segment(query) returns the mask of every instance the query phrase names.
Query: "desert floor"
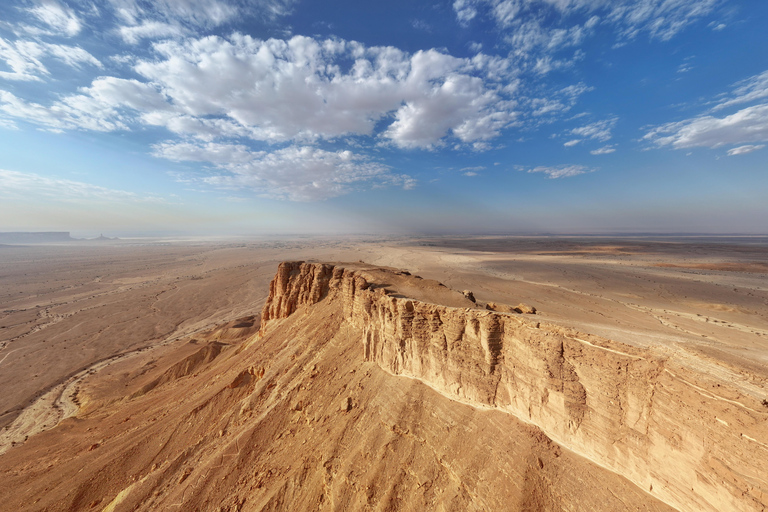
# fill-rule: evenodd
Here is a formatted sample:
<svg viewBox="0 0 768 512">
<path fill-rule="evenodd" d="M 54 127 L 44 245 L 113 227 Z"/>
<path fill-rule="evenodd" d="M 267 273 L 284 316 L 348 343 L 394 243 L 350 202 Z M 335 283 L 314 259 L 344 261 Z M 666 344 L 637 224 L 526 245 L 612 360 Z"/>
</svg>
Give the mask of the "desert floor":
<svg viewBox="0 0 768 512">
<path fill-rule="evenodd" d="M 192 350 L 188 342 L 195 335 L 222 324 L 259 314 L 269 291 L 269 282 L 281 260 L 357 262 L 400 268 L 460 290 L 471 290 L 479 302 L 532 305 L 541 319 L 628 344 L 653 347 L 674 354 L 678 360 L 707 361 L 754 388 L 765 388 L 768 381 L 768 240 L 764 238 L 576 238 L 532 237 L 411 238 L 351 237 L 236 241 L 135 239 L 114 242 L 29 246 L 0 246 L 0 400 L 0 453 L 11 450 L 78 411 L 78 390 L 88 377 L 97 374 L 116 384 L 150 358 L 157 359 L 173 353 L 177 359 Z"/>
</svg>

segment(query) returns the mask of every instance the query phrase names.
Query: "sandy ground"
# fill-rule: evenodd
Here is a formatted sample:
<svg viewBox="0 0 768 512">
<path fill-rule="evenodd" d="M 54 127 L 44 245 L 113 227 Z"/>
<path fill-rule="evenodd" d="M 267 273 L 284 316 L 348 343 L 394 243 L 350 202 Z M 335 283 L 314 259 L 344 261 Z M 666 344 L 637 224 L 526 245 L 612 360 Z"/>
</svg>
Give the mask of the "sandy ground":
<svg viewBox="0 0 768 512">
<path fill-rule="evenodd" d="M 712 357 L 765 374 L 768 363 L 768 246 L 766 239 L 661 239 L 495 238 L 489 237 L 414 239 L 361 238 L 231 242 L 138 240 L 104 244 L 0 247 L 0 381 L 0 428 L 8 426 L 33 402 L 45 396 L 41 404 L 59 403 L 63 388 L 117 356 L 165 343 L 229 320 L 260 311 L 277 263 L 284 260 L 356 261 L 407 269 L 459 290 L 471 289 L 479 301 L 534 305 L 544 319 L 626 343 L 663 345 Z M 44 406 L 46 420 L 33 422 L 50 426 L 64 414 Z M 27 426 L 12 437 L 16 442 L 29 434 Z"/>
<path fill-rule="evenodd" d="M 211 328 L 260 311 L 279 260 L 356 261 L 405 269 L 458 290 L 471 289 L 478 301 L 534 305 L 541 319 L 632 345 L 662 347 L 680 359 L 714 361 L 753 393 L 766 388 L 768 373 L 768 242 L 764 239 L 729 239 L 471 238 L 358 238 L 339 239 L 255 240 L 243 241 L 137 240 L 103 244 L 39 246 L 0 246 L 0 387 L 0 453 L 22 445 L 32 437 L 79 413 L 81 385 L 93 374 L 108 378 L 107 396 L 136 379 L 136 369 L 161 359 L 164 350 L 177 355 L 192 349 L 191 338 Z M 99 392 L 91 386 L 87 397 L 98 401 Z"/>
<path fill-rule="evenodd" d="M 124 242 L 106 245 L 0 246 L 0 386 L 4 391 L 0 397 L 0 428 L 10 425 L 24 409 L 43 396 L 46 402 L 55 401 L 65 383 L 69 383 L 98 364 L 112 360 L 117 356 L 164 343 L 229 320 L 260 311 L 277 264 L 284 259 L 328 258 L 357 260 L 370 256 L 372 249 L 362 250 L 345 241 L 304 241 L 234 243 L 168 242 Z"/>
<path fill-rule="evenodd" d="M 615 340 L 640 346 L 663 345 L 678 350 L 690 350 L 764 372 L 768 363 L 768 241 L 764 239 L 647 240 L 471 238 L 422 240 L 410 248 L 412 253 L 400 252 L 389 259 L 382 257 L 376 263 L 405 267 L 458 289 L 471 289 L 479 301 L 515 304 L 522 302 L 536 306 L 542 318 Z"/>
</svg>

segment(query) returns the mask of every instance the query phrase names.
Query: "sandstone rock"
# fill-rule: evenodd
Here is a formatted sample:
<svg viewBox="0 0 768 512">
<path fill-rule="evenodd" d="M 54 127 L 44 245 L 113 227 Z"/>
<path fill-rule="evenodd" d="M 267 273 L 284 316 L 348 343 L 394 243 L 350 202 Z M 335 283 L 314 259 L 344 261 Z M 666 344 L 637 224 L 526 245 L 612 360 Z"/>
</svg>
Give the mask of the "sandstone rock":
<svg viewBox="0 0 768 512">
<path fill-rule="evenodd" d="M 490 311 L 494 311 L 504 313 L 517 313 L 517 311 L 509 305 L 492 302 L 486 304 L 485 308 Z"/>
<path fill-rule="evenodd" d="M 476 302 L 476 300 L 472 291 L 468 290 L 465 290 L 461 292 L 466 298 L 472 302 Z"/>
<path fill-rule="evenodd" d="M 535 307 L 522 303 L 521 302 L 518 306 L 514 308 L 515 311 L 522 314 L 536 314 L 537 311 Z"/>
<path fill-rule="evenodd" d="M 759 400 L 743 396 L 726 381 L 717 381 L 718 394 L 739 397 L 739 407 L 732 407 L 733 397 L 726 400 L 697 390 L 718 377 L 680 366 L 671 369 L 665 357 L 645 350 L 541 322 L 531 323 L 520 317 L 497 314 L 493 302 L 487 310 L 447 307 L 386 294 L 382 288 L 372 287 L 360 272 L 322 264 L 285 263 L 280 266 L 262 315 L 264 322 L 289 316 L 298 306 L 318 303 L 324 296 L 341 303 L 348 324 L 362 333 L 363 356 L 391 373 L 418 379 L 448 396 L 463 402 L 505 411 L 536 425 L 553 440 L 648 489 L 651 482 L 662 482 L 652 493 L 680 510 L 730 510 L 761 511 L 768 503 L 768 472 L 763 457 L 754 457 L 753 439 L 766 439 L 761 426 L 764 420 Z M 723 425 L 754 425 L 748 433 L 730 430 Z M 535 308 L 521 303 L 515 310 L 525 314 L 535 314 Z M 348 411 L 352 401 L 347 398 L 341 408 Z M 473 299 L 471 292 L 465 291 L 464 296 Z"/>
</svg>

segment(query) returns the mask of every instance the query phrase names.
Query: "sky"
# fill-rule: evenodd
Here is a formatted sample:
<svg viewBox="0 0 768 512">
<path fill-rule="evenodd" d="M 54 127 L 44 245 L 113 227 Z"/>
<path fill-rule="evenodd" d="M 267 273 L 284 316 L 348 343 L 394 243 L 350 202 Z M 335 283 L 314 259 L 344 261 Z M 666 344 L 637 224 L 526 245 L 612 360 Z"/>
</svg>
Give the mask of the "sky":
<svg viewBox="0 0 768 512">
<path fill-rule="evenodd" d="M 61 230 L 81 236 L 331 234 L 360 233 L 405 234 L 678 233 L 767 234 L 768 223 L 768 2 L 715 0 L 394 0 L 383 3 L 345 0 L 4 0 L 0 5 L 0 231 Z"/>
</svg>

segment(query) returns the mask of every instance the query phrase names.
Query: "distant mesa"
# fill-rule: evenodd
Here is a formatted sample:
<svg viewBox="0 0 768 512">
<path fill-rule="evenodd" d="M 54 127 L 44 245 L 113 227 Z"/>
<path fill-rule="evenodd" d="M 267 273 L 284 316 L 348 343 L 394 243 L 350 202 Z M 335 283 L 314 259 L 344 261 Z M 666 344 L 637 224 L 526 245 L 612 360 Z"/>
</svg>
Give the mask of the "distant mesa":
<svg viewBox="0 0 768 512">
<path fill-rule="evenodd" d="M 86 239 L 80 238 L 72 238 L 70 232 L 0 232 L 0 244 L 43 244 L 69 242 L 91 241 L 91 242 L 114 241 L 120 240 L 116 237 L 106 237 L 101 233 L 99 237 Z"/>
<path fill-rule="evenodd" d="M 9 244 L 30 244 L 45 243 L 68 242 L 76 240 L 70 236 L 70 232 L 0 232 L 0 243 Z"/>
<path fill-rule="evenodd" d="M 100 236 L 96 238 L 90 239 L 88 240 L 97 241 L 115 241 L 120 239 L 117 237 L 106 237 L 102 234 L 100 234 Z"/>
</svg>

